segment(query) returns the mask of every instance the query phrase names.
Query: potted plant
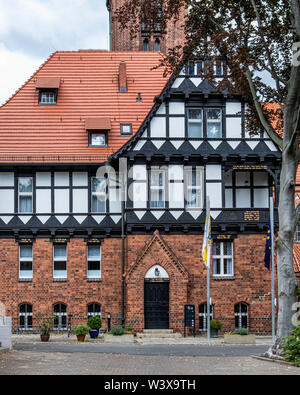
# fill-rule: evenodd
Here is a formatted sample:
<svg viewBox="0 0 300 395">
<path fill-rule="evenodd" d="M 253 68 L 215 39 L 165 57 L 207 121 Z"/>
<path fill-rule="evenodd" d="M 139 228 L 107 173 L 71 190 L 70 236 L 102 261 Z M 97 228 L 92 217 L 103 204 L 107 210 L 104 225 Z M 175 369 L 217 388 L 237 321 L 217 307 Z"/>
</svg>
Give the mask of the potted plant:
<svg viewBox="0 0 300 395">
<path fill-rule="evenodd" d="M 99 331 L 102 325 L 102 321 L 100 317 L 98 316 L 92 316 L 88 318 L 87 324 L 89 328 L 89 332 L 90 336 L 92 339 L 96 339 L 98 337 L 99 333 Z"/>
<path fill-rule="evenodd" d="M 222 329 L 223 325 L 219 320 L 211 320 L 210 322 L 211 332 L 211 336 L 214 338 L 218 338 L 218 331 Z"/>
<path fill-rule="evenodd" d="M 52 318 L 44 318 L 40 325 L 39 324 L 40 336 L 42 342 L 48 342 L 50 338 L 50 332 L 52 329 Z"/>
<path fill-rule="evenodd" d="M 84 342 L 86 336 L 89 332 L 89 328 L 85 325 L 79 325 L 75 327 L 74 330 L 77 337 L 77 340 L 80 342 Z"/>
</svg>

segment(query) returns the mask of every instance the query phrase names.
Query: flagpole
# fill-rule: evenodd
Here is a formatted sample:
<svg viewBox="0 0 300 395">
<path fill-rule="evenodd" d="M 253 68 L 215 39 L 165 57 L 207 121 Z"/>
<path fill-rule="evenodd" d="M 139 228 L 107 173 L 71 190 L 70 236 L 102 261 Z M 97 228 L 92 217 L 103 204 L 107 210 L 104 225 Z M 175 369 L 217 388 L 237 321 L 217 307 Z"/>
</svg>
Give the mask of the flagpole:
<svg viewBox="0 0 300 395">
<path fill-rule="evenodd" d="M 270 214 L 271 246 L 271 277 L 272 297 L 272 332 L 273 344 L 275 343 L 276 337 L 276 331 L 275 310 L 275 289 L 274 258 L 274 206 L 273 197 L 270 197 Z"/>
<path fill-rule="evenodd" d="M 210 321 L 210 267 L 211 247 L 211 243 L 209 238 L 208 237 L 207 252 L 207 339 L 210 343 L 211 334 Z M 206 204 L 206 213 L 207 221 L 209 221 L 209 211 L 210 203 L 209 198 L 207 195 Z"/>
</svg>

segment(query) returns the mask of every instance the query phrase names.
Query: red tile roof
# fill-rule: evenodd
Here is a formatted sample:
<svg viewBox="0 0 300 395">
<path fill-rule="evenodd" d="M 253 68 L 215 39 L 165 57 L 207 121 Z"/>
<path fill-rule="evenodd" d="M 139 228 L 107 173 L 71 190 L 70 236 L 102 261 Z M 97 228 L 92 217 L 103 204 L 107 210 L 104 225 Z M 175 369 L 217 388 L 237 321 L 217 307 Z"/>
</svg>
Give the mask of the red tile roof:
<svg viewBox="0 0 300 395">
<path fill-rule="evenodd" d="M 133 133 L 135 134 L 154 104 L 153 100 L 155 96 L 160 94 L 169 78 L 163 76 L 163 68 L 153 69 L 160 61 L 163 55 L 158 52 L 112 52 L 96 50 L 82 50 L 74 52 L 55 52 L 41 67 L 0 109 L 0 162 L 94 162 L 105 161 L 107 157 L 119 149 L 127 142 L 129 138 L 120 134 L 120 123 L 132 124 Z M 109 118 L 111 123 L 111 129 L 108 135 L 108 148 L 88 148 L 88 136 L 85 125 L 86 120 L 94 118 Z M 60 81 L 57 105 L 44 106 L 38 106 L 38 91 L 35 86 L 46 79 L 50 81 Z M 119 66 L 122 61 L 126 63 L 128 93 L 119 93 Z M 136 98 L 140 92 L 143 102 L 137 102 Z"/>
<path fill-rule="evenodd" d="M 295 272 L 300 274 L 300 244 L 296 244 L 295 242 L 294 247 L 294 252 L 293 250 L 294 258 L 294 264 Z"/>
<path fill-rule="evenodd" d="M 38 77 L 36 80 L 36 88 L 39 89 L 48 88 L 54 89 L 58 89 L 60 86 L 60 82 L 61 82 L 59 77 Z"/>
</svg>

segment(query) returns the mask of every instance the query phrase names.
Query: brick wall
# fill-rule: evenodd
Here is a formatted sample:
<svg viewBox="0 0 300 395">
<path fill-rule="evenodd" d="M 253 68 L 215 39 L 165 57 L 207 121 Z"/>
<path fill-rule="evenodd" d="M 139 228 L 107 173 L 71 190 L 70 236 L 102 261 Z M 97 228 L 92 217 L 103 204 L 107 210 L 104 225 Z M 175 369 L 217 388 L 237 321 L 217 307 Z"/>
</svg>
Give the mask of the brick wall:
<svg viewBox="0 0 300 395">
<path fill-rule="evenodd" d="M 0 239 L 0 301 L 5 304 L 7 316 L 12 316 L 15 327 L 18 319 L 18 306 L 23 303 L 33 304 L 33 320 L 38 313 L 45 314 L 51 312 L 53 304 L 61 302 L 67 305 L 68 312 L 84 320 L 87 315 L 87 303 L 98 303 L 102 305 L 103 327 L 106 328 L 106 317 L 109 312 L 112 316 L 112 326 L 121 325 L 121 238 L 107 238 L 102 245 L 102 282 L 88 282 L 86 271 L 86 242 L 82 239 L 71 239 L 68 245 L 68 282 L 53 282 L 52 242 L 48 239 L 37 239 L 34 243 L 33 282 L 18 282 L 18 245 L 13 239 Z M 127 260 L 126 281 L 126 323 L 133 326 L 136 331 L 141 331 L 144 327 L 144 279 L 147 272 L 153 265 L 159 264 L 168 272 L 170 279 L 170 327 L 176 331 L 183 331 L 184 304 L 195 304 L 197 315 L 199 303 L 206 303 L 206 271 L 201 259 L 202 243 L 202 235 L 160 235 L 156 233 L 153 237 L 145 235 L 129 235 L 126 240 Z M 223 320 L 225 331 L 234 329 L 234 304 L 242 302 L 249 304 L 250 331 L 263 333 L 271 331 L 271 274 L 264 266 L 265 238 L 260 235 L 240 235 L 234 242 L 234 279 L 226 280 L 211 279 L 211 296 L 214 307 L 214 318 L 219 318 Z M 199 323 L 197 318 L 197 328 Z"/>
</svg>

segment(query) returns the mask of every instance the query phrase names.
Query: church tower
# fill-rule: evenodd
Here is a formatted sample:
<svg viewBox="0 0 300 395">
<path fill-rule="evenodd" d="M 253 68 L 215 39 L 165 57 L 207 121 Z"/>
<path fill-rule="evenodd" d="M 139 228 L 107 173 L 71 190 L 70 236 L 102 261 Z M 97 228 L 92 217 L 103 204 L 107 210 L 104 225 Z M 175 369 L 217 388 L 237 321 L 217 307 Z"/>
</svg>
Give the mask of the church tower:
<svg viewBox="0 0 300 395">
<path fill-rule="evenodd" d="M 106 3 L 109 13 L 110 23 L 109 22 L 110 29 L 110 50 L 115 51 L 160 51 L 166 55 L 170 48 L 183 44 L 184 38 L 184 28 L 182 27 L 184 20 L 184 13 L 178 22 L 168 22 L 167 30 L 167 34 L 163 36 L 160 27 L 160 23 L 157 23 L 155 31 L 151 33 L 145 24 L 141 22 L 140 30 L 135 38 L 130 38 L 130 31 L 129 27 L 126 29 L 121 29 L 118 22 L 114 20 L 114 13 L 122 4 L 125 0 L 107 0 Z"/>
</svg>

